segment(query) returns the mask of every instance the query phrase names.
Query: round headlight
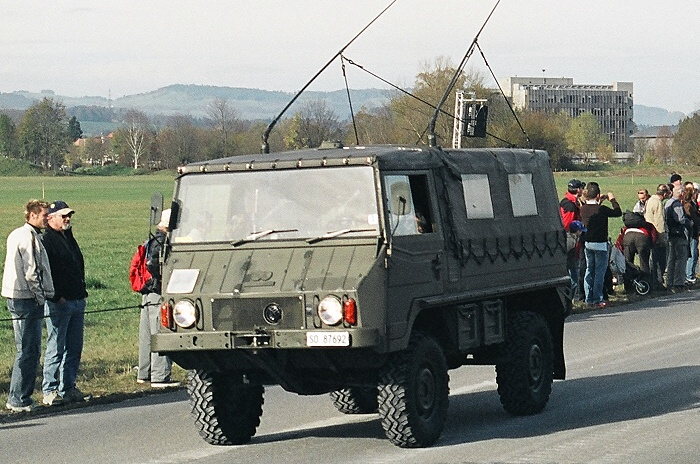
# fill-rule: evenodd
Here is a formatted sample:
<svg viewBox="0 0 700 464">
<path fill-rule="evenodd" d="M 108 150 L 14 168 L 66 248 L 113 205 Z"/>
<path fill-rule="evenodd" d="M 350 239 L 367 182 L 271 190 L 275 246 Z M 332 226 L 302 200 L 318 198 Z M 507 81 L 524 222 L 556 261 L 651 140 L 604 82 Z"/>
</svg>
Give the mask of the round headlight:
<svg viewBox="0 0 700 464">
<path fill-rule="evenodd" d="M 195 324 L 196 320 L 196 310 L 194 305 L 190 301 L 186 300 L 182 300 L 177 302 L 173 308 L 173 318 L 175 323 L 179 326 L 183 328 L 190 328 Z"/>
<path fill-rule="evenodd" d="M 337 325 L 342 319 L 343 312 L 342 307 L 341 300 L 337 297 L 333 295 L 328 295 L 320 301 L 318 308 L 318 314 L 322 322 L 327 325 Z"/>
</svg>

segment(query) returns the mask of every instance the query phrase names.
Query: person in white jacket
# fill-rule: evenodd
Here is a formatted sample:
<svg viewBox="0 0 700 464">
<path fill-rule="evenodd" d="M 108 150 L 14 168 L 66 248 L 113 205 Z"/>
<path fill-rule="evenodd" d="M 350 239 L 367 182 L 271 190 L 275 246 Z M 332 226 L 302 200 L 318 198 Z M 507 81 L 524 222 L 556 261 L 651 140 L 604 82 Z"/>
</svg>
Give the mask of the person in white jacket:
<svg viewBox="0 0 700 464">
<path fill-rule="evenodd" d="M 6 408 L 15 412 L 30 411 L 34 408 L 32 397 L 40 355 L 42 328 L 45 300 L 54 296 L 54 288 L 47 254 L 39 238 L 40 231 L 47 226 L 47 203 L 39 200 L 30 200 L 25 207 L 25 224 L 11 232 L 7 239 L 7 249 L 2 284 L 2 296 L 7 297 L 7 305 L 12 317 L 17 354 L 14 362 Z"/>
</svg>

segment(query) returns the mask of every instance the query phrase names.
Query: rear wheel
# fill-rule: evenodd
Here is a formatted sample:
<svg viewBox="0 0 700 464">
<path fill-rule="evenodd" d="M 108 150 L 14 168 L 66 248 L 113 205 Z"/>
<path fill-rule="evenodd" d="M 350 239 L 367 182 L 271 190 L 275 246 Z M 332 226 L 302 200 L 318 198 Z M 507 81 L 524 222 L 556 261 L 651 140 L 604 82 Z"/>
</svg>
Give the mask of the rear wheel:
<svg viewBox="0 0 700 464">
<path fill-rule="evenodd" d="M 224 372 L 209 372 L 202 370 L 189 371 L 187 382 L 187 389 L 190 396 L 191 411 L 200 435 L 208 443 L 216 445 L 234 445 L 248 443 L 259 425 L 262 409 L 264 388 L 260 385 L 249 385 L 242 382 L 241 376 L 231 376 Z"/>
<path fill-rule="evenodd" d="M 388 439 L 397 446 L 410 448 L 430 446 L 438 439 L 443 429 L 447 411 L 449 389 L 448 385 L 449 379 L 445 357 L 442 348 L 433 338 L 417 331 L 412 336 L 408 347 L 405 351 L 398 353 L 388 361 L 380 376 L 378 403 L 382 426 Z"/>
<path fill-rule="evenodd" d="M 377 412 L 377 388 L 353 387 L 349 387 L 343 389 L 337 390 L 330 393 L 333 404 L 339 411 L 345 414 L 367 414 Z"/>
<path fill-rule="evenodd" d="M 516 415 L 527 415 L 537 413 L 544 408 L 550 396 L 553 379 L 553 352 L 551 336 L 544 318 L 539 314 L 532 312 L 524 311 L 509 314 L 504 360 L 496 364 L 498 391 L 502 405 L 507 412 Z"/>
</svg>

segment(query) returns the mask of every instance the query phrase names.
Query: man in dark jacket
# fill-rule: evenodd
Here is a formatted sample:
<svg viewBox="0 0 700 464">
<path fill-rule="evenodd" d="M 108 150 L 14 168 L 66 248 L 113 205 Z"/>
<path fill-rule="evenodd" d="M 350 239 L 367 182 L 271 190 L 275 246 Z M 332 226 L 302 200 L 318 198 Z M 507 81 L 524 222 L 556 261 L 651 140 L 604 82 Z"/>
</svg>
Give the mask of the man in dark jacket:
<svg viewBox="0 0 700 464">
<path fill-rule="evenodd" d="M 48 206 L 48 227 L 41 239 L 48 255 L 55 291 L 54 297 L 46 301 L 49 315 L 46 319 L 47 332 L 48 336 L 45 356 L 42 388 L 44 404 L 50 405 L 62 400 L 68 402 L 83 401 L 85 396 L 76 386 L 76 380 L 81 358 L 83 345 L 84 313 L 87 296 L 83 255 L 72 233 L 71 220 L 74 211 L 63 201 L 55 201 Z"/>
<path fill-rule="evenodd" d="M 171 210 L 167 209 L 162 212 L 156 233 L 149 239 L 146 245 L 146 264 L 152 277 L 143 291 L 139 330 L 139 363 L 137 377 L 137 383 L 144 383 L 149 381 L 152 388 L 164 388 L 180 385 L 170 379 L 172 362 L 168 357 L 151 351 L 151 335 L 157 333 L 160 322 L 160 310 L 162 286 L 160 259 L 161 251 L 166 240 Z"/>
<path fill-rule="evenodd" d="M 667 259 L 667 286 L 670 291 L 674 293 L 685 290 L 686 272 L 686 266 L 688 255 L 688 237 L 693 227 L 692 221 L 686 215 L 682 203 L 680 199 L 684 189 L 679 186 L 675 186 L 672 192 L 672 196 L 664 207 L 664 215 L 668 232 L 669 243 Z"/>
<path fill-rule="evenodd" d="M 586 269 L 585 282 L 586 304 L 602 309 L 606 306 L 603 297 L 603 288 L 608 262 L 608 217 L 620 217 L 622 213 L 620 206 L 611 192 L 601 197 L 599 184 L 593 182 L 589 182 L 584 193 L 585 202 L 581 207 L 581 215 L 582 221 L 588 230 L 586 234 L 585 252 L 587 265 Z M 601 205 L 603 199 L 609 199 L 613 208 Z"/>
</svg>

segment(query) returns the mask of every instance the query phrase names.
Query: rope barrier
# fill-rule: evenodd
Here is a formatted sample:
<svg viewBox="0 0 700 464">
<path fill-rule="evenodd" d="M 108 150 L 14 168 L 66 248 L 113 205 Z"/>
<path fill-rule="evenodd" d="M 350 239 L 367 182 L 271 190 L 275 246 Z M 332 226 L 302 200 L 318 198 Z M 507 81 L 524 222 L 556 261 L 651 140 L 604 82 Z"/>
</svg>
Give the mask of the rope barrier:
<svg viewBox="0 0 700 464">
<path fill-rule="evenodd" d="M 139 308 L 140 310 L 146 306 L 154 306 L 157 304 L 149 303 L 146 305 L 141 304 L 129 306 L 120 307 L 104 309 L 99 309 L 95 310 L 85 311 L 84 314 L 88 314 L 108 312 L 120 311 Z M 8 318 L 0 318 L 0 322 L 12 322 L 18 320 L 26 320 L 43 319 L 53 316 L 49 313 L 41 316 L 26 317 Z"/>
</svg>

